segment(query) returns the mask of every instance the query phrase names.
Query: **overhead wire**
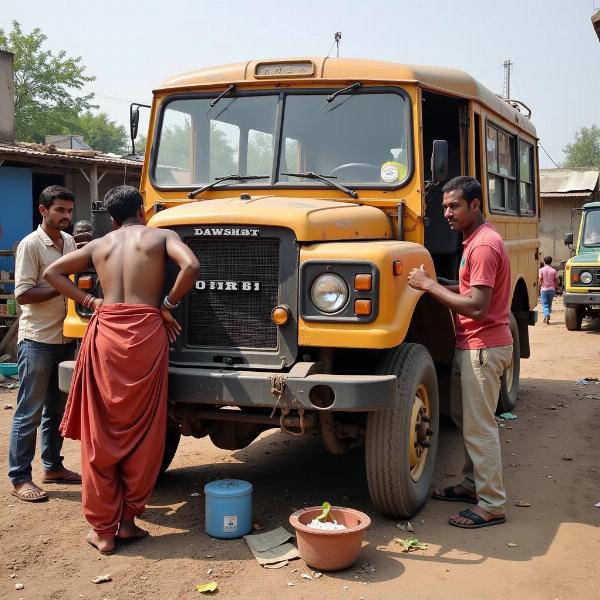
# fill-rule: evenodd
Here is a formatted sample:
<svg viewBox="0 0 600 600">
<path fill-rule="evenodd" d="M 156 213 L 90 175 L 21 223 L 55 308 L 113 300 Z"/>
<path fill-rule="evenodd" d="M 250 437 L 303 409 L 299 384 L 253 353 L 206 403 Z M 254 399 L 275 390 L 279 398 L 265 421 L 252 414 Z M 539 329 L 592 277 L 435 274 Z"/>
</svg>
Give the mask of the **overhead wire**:
<svg viewBox="0 0 600 600">
<path fill-rule="evenodd" d="M 554 160 L 549 154 L 543 146 L 539 140 L 538 139 L 538 143 L 540 147 L 546 155 L 557 168 L 561 168 Z"/>
</svg>

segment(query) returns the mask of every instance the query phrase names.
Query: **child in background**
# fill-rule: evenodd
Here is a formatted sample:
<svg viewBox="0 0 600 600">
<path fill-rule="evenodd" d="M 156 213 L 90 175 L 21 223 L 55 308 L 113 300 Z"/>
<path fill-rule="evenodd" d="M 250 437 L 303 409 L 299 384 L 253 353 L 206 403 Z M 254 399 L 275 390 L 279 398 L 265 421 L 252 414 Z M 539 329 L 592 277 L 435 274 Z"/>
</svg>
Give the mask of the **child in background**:
<svg viewBox="0 0 600 600">
<path fill-rule="evenodd" d="M 557 288 L 559 284 L 557 271 L 551 266 L 552 260 L 552 256 L 546 256 L 544 259 L 544 266 L 539 269 L 539 286 L 544 318 L 543 320 L 545 324 L 549 324 L 552 310 L 552 302 Z"/>
</svg>

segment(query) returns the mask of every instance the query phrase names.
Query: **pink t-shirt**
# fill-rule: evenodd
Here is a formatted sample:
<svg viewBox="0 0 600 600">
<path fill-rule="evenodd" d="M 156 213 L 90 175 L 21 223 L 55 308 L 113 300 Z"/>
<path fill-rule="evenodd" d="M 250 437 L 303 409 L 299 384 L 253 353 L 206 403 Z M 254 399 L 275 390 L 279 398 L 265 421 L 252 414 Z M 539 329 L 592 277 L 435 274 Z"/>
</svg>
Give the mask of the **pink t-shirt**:
<svg viewBox="0 0 600 600">
<path fill-rule="evenodd" d="M 477 285 L 491 287 L 492 291 L 489 308 L 485 317 L 481 322 L 462 315 L 456 314 L 456 347 L 460 349 L 477 349 L 503 346 L 512 344 L 512 337 L 509 326 L 509 305 L 511 278 L 509 258 L 501 236 L 490 224 L 484 223 L 463 241 L 463 252 L 459 272 L 459 290 L 461 295 L 468 295 L 472 286 Z"/>
<path fill-rule="evenodd" d="M 539 269 L 539 279 L 541 279 L 541 284 L 540 291 L 556 290 L 557 271 L 549 265 L 543 265 L 545 266 Z"/>
</svg>

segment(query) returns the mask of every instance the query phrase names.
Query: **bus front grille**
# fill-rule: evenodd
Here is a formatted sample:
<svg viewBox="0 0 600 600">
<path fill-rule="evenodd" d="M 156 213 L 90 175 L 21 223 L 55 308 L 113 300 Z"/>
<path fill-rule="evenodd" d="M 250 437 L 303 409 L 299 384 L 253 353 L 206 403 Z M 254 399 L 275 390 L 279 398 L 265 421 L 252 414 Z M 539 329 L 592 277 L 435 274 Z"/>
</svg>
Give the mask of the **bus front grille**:
<svg viewBox="0 0 600 600">
<path fill-rule="evenodd" d="M 187 345 L 193 347 L 274 350 L 278 347 L 277 328 L 271 319 L 271 311 L 277 304 L 278 296 L 279 254 L 279 239 L 269 238 L 241 238 L 194 238 L 184 240 L 200 261 L 200 275 L 195 287 L 186 298 L 187 324 Z"/>
</svg>

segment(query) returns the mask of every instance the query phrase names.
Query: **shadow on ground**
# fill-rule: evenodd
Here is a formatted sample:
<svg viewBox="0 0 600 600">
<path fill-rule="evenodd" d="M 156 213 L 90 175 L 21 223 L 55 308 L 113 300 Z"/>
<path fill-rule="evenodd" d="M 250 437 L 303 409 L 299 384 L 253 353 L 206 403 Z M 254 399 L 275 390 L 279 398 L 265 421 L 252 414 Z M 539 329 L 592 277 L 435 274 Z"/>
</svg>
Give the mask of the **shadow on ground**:
<svg viewBox="0 0 600 600">
<path fill-rule="evenodd" d="M 431 501 L 411 520 L 420 540 L 429 544 L 433 552 L 402 554 L 391 540 L 408 535 L 396 527 L 397 521 L 377 514 L 369 500 L 362 449 L 358 448 L 341 457 L 326 454 L 318 437 L 298 439 L 279 432 L 265 435 L 247 448 L 222 456 L 222 461 L 203 465 L 202 449 L 207 447 L 207 440 L 185 440 L 173 467 L 159 481 L 143 519 L 173 532 L 122 549 L 122 555 L 143 556 L 154 560 L 182 557 L 235 561 L 249 559 L 249 553 L 244 540 L 217 541 L 204 533 L 204 484 L 217 479 L 234 478 L 247 480 L 253 483 L 254 520 L 267 530 L 283 525 L 289 529 L 288 516 L 297 509 L 326 501 L 359 509 L 372 516 L 372 525 L 366 534 L 361 561 L 377 564 L 376 572 L 368 575 L 368 581 L 383 581 L 397 577 L 403 570 L 400 560 L 412 560 L 451 565 L 478 564 L 491 557 L 515 561 L 527 561 L 547 553 L 561 526 L 570 523 L 597 525 L 599 521 L 593 507 L 600 481 L 597 457 L 586 454 L 586 449 L 600 431 L 600 385 L 581 386 L 566 380 L 524 379 L 522 383 L 521 399 L 515 410 L 519 418 L 501 428 L 505 481 L 509 496 L 507 524 L 468 532 L 447 525 L 449 514 L 468 506 Z M 462 447 L 460 435 L 446 419 L 441 426 L 441 436 L 435 483 L 443 486 L 460 481 Z M 353 569 L 334 575 L 341 579 L 356 579 Z M 59 493 L 64 498 L 79 502 L 78 491 Z M 515 500 L 527 500 L 531 508 L 514 507 Z M 181 462 L 193 465 L 196 450 L 198 466 L 176 466 Z M 508 547 L 506 543 L 517 543 L 517 547 Z"/>
</svg>

